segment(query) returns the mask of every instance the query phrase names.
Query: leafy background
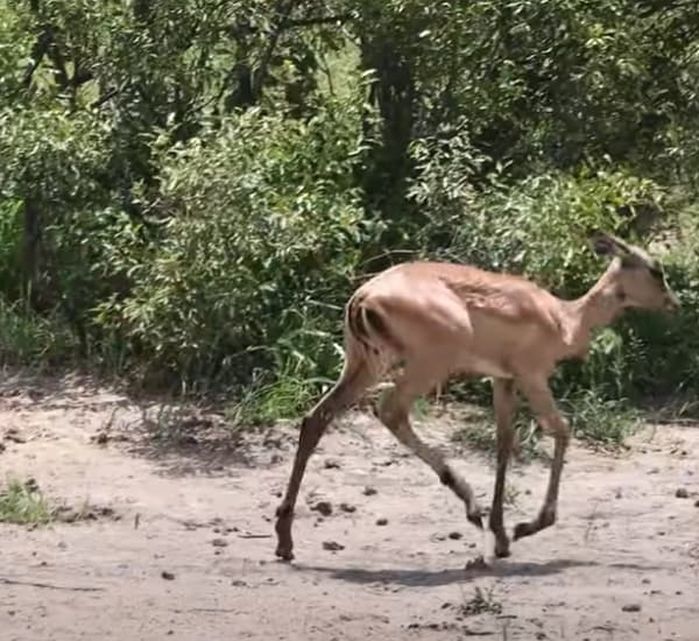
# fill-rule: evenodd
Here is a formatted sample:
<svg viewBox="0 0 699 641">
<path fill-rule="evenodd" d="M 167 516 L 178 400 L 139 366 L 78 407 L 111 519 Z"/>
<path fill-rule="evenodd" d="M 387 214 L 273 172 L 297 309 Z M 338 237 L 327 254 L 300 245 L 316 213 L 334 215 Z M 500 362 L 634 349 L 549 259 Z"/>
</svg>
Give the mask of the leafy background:
<svg viewBox="0 0 699 641">
<path fill-rule="evenodd" d="M 0 0 L 0 358 L 5 365 L 79 367 L 126 378 L 137 386 L 189 394 L 224 392 L 240 407 L 245 421 L 296 415 L 337 374 L 341 359 L 341 306 L 362 277 L 411 256 L 457 260 L 528 275 L 562 296 L 579 296 L 604 268 L 585 246 L 586 229 L 599 226 L 650 246 L 663 257 L 685 309 L 674 319 L 635 313 L 597 337 L 589 363 L 566 365 L 556 377 L 557 390 L 598 428 L 608 411 L 677 398 L 688 413 L 699 378 L 699 237 L 697 232 L 699 4 L 678 0 L 489 0 L 425 2 L 414 0 L 188 0 L 89 2 L 85 0 Z M 452 387 L 453 395 L 483 399 L 483 388 L 478 383 Z"/>
</svg>

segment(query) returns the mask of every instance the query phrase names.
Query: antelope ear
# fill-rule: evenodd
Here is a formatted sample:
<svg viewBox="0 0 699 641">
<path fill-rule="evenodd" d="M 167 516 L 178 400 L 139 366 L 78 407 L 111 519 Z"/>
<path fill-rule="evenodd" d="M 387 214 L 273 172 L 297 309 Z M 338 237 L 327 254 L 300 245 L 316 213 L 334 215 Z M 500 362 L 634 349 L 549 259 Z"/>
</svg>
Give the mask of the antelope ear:
<svg viewBox="0 0 699 641">
<path fill-rule="evenodd" d="M 592 245 L 593 249 L 598 256 L 606 256 L 608 257 L 615 256 L 623 258 L 628 258 L 632 253 L 630 248 L 626 243 L 615 237 L 598 230 L 593 230 L 588 235 L 588 239 Z"/>
</svg>

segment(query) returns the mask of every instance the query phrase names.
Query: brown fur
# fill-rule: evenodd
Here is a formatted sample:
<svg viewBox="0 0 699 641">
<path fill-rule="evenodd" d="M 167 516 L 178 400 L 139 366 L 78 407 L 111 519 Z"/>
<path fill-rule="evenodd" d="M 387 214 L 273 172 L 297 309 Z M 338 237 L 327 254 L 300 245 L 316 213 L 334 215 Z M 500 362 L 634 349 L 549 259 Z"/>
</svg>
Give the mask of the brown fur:
<svg viewBox="0 0 699 641">
<path fill-rule="evenodd" d="M 586 355 L 594 328 L 608 324 L 626 308 L 675 309 L 679 303 L 662 278 L 658 278 L 658 265 L 644 251 L 598 232 L 592 239 L 596 253 L 613 257 L 608 269 L 586 295 L 574 301 L 561 300 L 531 281 L 517 276 L 488 272 L 471 266 L 432 262 L 416 262 L 399 265 L 382 272 L 359 287 L 346 306 L 344 370 L 335 386 L 324 396 L 304 420 L 291 478 L 277 517 L 278 557 L 293 559 L 291 532 L 293 509 L 307 461 L 328 423 L 400 362 L 403 366 L 377 416 L 407 448 L 432 467 L 440 479 L 465 503 L 468 520 L 482 528 L 481 509 L 469 484 L 448 465 L 441 454 L 424 443 L 413 430 L 407 415 L 415 398 L 431 391 L 455 373 L 493 377 L 498 448 L 496 481 L 489 526 L 496 538 L 496 556 L 509 555 L 509 540 L 503 528 L 502 505 L 506 467 L 514 442 L 513 424 L 518 391 L 525 395 L 542 428 L 555 438 L 554 458 L 544 504 L 534 521 L 517 524 L 513 538 L 531 535 L 555 522 L 559 484 L 569 436 L 568 424 L 558 411 L 547 382 L 560 360 Z"/>
</svg>

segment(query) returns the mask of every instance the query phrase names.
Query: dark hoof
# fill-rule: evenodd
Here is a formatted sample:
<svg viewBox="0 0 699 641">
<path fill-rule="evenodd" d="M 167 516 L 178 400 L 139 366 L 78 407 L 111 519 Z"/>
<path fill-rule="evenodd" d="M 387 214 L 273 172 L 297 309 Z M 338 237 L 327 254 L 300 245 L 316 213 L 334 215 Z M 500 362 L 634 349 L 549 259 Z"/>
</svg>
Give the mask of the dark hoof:
<svg viewBox="0 0 699 641">
<path fill-rule="evenodd" d="M 503 545 L 497 544 L 494 551 L 496 558 L 506 558 L 510 556 L 509 543 Z"/>
<path fill-rule="evenodd" d="M 294 558 L 293 550 L 289 547 L 278 546 L 275 552 L 276 556 L 279 557 L 280 561 L 287 562 L 291 562 Z"/>
<path fill-rule="evenodd" d="M 536 520 L 528 523 L 524 522 L 517 524 L 514 530 L 513 539 L 514 540 L 535 534 L 541 530 L 552 526 L 556 520 L 556 515 L 555 511 L 542 511 Z"/>
<path fill-rule="evenodd" d="M 532 535 L 536 530 L 531 523 L 523 522 L 517 524 L 514 529 L 513 536 L 513 540 L 515 541 L 521 538 Z"/>
<path fill-rule="evenodd" d="M 474 514 L 467 514 L 467 520 L 478 528 L 482 530 L 483 526 L 482 517 L 480 513 Z"/>
</svg>

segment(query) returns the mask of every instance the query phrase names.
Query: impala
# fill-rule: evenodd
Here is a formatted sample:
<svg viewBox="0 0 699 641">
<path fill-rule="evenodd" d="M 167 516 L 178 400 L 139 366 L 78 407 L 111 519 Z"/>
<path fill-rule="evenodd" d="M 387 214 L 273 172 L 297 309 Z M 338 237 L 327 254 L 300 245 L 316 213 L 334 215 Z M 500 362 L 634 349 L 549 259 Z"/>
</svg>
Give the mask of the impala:
<svg viewBox="0 0 699 641">
<path fill-rule="evenodd" d="M 641 249 L 607 234 L 595 232 L 589 238 L 596 253 L 611 259 L 608 269 L 582 298 L 564 301 L 523 277 L 485 271 L 471 266 L 436 262 L 414 262 L 397 265 L 371 278 L 356 290 L 346 305 L 344 322 L 345 358 L 340 378 L 302 421 L 298 445 L 286 493 L 276 513 L 277 556 L 285 560 L 293 559 L 292 523 L 295 504 L 308 459 L 330 421 L 358 399 L 386 373 L 401 364 L 400 373 L 378 409 L 378 418 L 402 443 L 433 469 L 441 481 L 464 502 L 468 520 L 482 530 L 482 511 L 468 482 L 449 466 L 443 455 L 423 442 L 410 425 L 409 414 L 413 401 L 453 375 L 487 376 L 493 378 L 493 399 L 497 437 L 497 468 L 489 525 L 495 539 L 495 557 L 508 557 L 510 541 L 503 524 L 503 499 L 506 471 L 514 440 L 514 421 L 518 392 L 525 396 L 542 430 L 554 438 L 554 452 L 543 506 L 533 520 L 515 525 L 513 540 L 535 534 L 555 523 L 561 473 L 571 428 L 558 409 L 547 382 L 560 360 L 585 357 L 593 330 L 609 324 L 627 308 L 674 311 L 680 303 L 667 284 L 660 264 Z"/>
</svg>

